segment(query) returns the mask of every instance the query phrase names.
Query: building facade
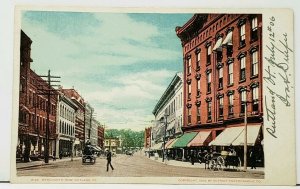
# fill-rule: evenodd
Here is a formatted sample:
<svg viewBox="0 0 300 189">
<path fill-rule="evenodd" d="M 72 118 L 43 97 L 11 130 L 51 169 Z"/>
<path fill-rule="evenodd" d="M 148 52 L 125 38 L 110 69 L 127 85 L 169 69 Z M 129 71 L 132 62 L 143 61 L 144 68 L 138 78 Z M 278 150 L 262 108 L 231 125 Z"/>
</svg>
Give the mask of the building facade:
<svg viewBox="0 0 300 189">
<path fill-rule="evenodd" d="M 56 144 L 56 151 L 52 153 L 56 155 L 57 157 L 60 153 L 62 156 L 72 156 L 74 155 L 74 151 L 75 139 L 76 139 L 75 134 L 76 110 L 77 112 L 78 107 L 70 98 L 60 91 L 58 96 L 57 111 L 57 122 L 56 131 L 57 135 Z"/>
<path fill-rule="evenodd" d="M 105 147 L 105 151 L 108 150 L 109 150 L 113 153 L 116 154 L 118 150 L 118 149 L 121 145 L 119 139 L 117 138 L 111 137 L 107 137 L 109 138 L 105 138 L 104 147 Z"/>
<path fill-rule="evenodd" d="M 48 83 L 33 71 L 31 70 L 30 66 L 33 61 L 31 58 L 31 40 L 21 29 L 20 63 L 20 72 L 19 95 L 19 112 L 18 137 L 17 158 L 20 157 L 26 162 L 30 161 L 30 157 L 44 157 L 46 148 L 46 131 L 49 126 L 49 154 L 55 149 L 56 127 L 56 117 L 57 95 L 50 95 L 50 105 L 48 108 L 48 99 L 45 89 L 48 89 Z M 49 123 L 47 120 L 47 113 L 49 110 Z M 54 89 L 51 87 L 49 88 L 55 93 Z"/>
<path fill-rule="evenodd" d="M 205 131 L 210 132 L 211 140 L 215 140 L 217 136 L 227 128 L 244 126 L 244 118 L 247 117 L 248 127 L 255 126 L 261 127 L 263 122 L 262 77 L 262 15 L 252 14 L 195 14 L 188 22 L 181 27 L 176 27 L 176 34 L 181 40 L 184 58 L 183 65 L 184 70 L 183 77 L 184 89 L 183 112 L 184 116 L 183 121 L 183 132 Z"/>
<path fill-rule="evenodd" d="M 85 141 L 90 140 L 91 136 L 92 128 L 92 123 L 94 110 L 89 103 L 85 103 L 85 112 L 84 116 L 85 124 Z"/>
<path fill-rule="evenodd" d="M 182 73 L 176 73 L 166 90 L 163 94 L 152 112 L 155 117 L 155 125 L 153 129 L 153 139 L 156 144 L 163 141 L 164 136 L 166 136 L 166 140 L 169 138 L 173 138 L 181 134 L 182 134 L 183 116 L 182 105 L 183 107 L 183 90 Z"/>
<path fill-rule="evenodd" d="M 151 134 L 152 128 L 150 127 L 146 128 L 145 127 L 144 136 L 144 147 L 145 149 L 149 149 L 151 146 Z"/>
<path fill-rule="evenodd" d="M 94 118 L 92 118 L 91 132 L 90 136 L 90 140 L 91 144 L 97 146 L 98 144 L 98 130 L 101 125 L 99 121 L 98 121 Z"/>
<path fill-rule="evenodd" d="M 75 156 L 80 154 L 83 149 L 85 142 L 85 105 L 84 100 L 78 92 L 73 88 L 71 89 L 62 89 L 62 92 L 69 98 L 73 101 L 73 102 L 78 108 L 75 115 L 75 144 L 74 149 L 75 147 L 75 152 L 74 154 Z"/>
<path fill-rule="evenodd" d="M 105 134 L 105 130 L 103 125 L 99 125 L 98 128 L 98 137 L 97 135 L 98 139 L 97 145 L 103 150 L 104 150 L 104 139 L 105 135 L 103 134 Z"/>
</svg>

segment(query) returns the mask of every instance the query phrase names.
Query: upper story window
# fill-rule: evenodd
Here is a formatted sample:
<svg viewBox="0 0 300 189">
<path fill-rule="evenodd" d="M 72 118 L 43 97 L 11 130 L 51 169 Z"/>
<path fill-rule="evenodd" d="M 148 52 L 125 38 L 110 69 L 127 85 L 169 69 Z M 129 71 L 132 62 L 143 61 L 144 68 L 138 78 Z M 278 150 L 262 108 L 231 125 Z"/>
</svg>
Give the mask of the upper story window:
<svg viewBox="0 0 300 189">
<path fill-rule="evenodd" d="M 257 112 L 259 109 L 259 97 L 258 99 L 259 92 L 259 88 L 260 87 L 256 86 L 252 88 L 252 110 L 253 112 Z"/>
<path fill-rule="evenodd" d="M 211 62 L 211 55 L 212 51 L 211 46 L 210 44 L 207 48 L 207 64 L 208 66 Z"/>
<path fill-rule="evenodd" d="M 240 111 L 242 114 L 245 113 L 246 103 L 247 103 L 246 100 L 246 90 L 242 90 L 240 93 L 240 100 L 241 98 L 240 103 L 241 106 L 240 109 L 241 107 Z"/>
<path fill-rule="evenodd" d="M 198 71 L 200 68 L 201 57 L 201 53 L 200 50 L 196 52 L 196 67 Z"/>
<path fill-rule="evenodd" d="M 232 57 L 233 51 L 233 45 L 227 45 L 226 50 L 227 48 L 227 57 Z"/>
<path fill-rule="evenodd" d="M 221 67 L 221 69 L 220 67 L 218 71 L 219 75 L 219 84 L 218 82 L 219 86 L 219 89 L 222 89 L 223 87 L 223 67 Z"/>
<path fill-rule="evenodd" d="M 201 110 L 200 106 L 197 106 L 197 122 L 200 122 L 201 120 Z"/>
<path fill-rule="evenodd" d="M 222 62 L 223 54 L 222 56 L 222 51 L 216 51 L 216 58 L 217 62 Z"/>
<path fill-rule="evenodd" d="M 244 56 L 240 58 L 240 81 L 242 81 L 246 80 L 246 57 Z"/>
<path fill-rule="evenodd" d="M 20 85 L 19 88 L 20 92 L 24 93 L 25 91 L 25 79 L 22 78 L 20 81 Z"/>
<path fill-rule="evenodd" d="M 212 119 L 212 115 L 211 106 L 211 101 L 208 101 L 207 104 L 207 119 L 210 120 Z"/>
<path fill-rule="evenodd" d="M 225 46 L 227 50 L 227 57 L 232 57 L 233 51 L 233 39 L 232 34 L 233 36 L 233 29 L 235 28 L 231 27 L 229 28 L 228 28 L 226 32 L 227 34 L 222 44 L 223 48 Z"/>
<path fill-rule="evenodd" d="M 190 83 L 188 85 L 188 100 L 190 100 L 191 99 L 192 87 Z"/>
<path fill-rule="evenodd" d="M 258 74 L 258 51 L 254 51 L 251 56 L 251 76 L 257 76 Z"/>
<path fill-rule="evenodd" d="M 191 57 L 189 57 L 187 61 L 188 61 L 187 69 L 187 73 L 188 75 L 191 74 L 191 68 L 192 70 L 191 65 Z"/>
<path fill-rule="evenodd" d="M 211 93 L 211 72 L 208 72 L 207 75 L 207 93 Z"/>
<path fill-rule="evenodd" d="M 200 93 L 201 84 L 201 80 L 199 78 L 197 81 L 197 96 L 200 96 L 201 91 Z"/>
<path fill-rule="evenodd" d="M 219 118 L 222 118 L 223 116 L 223 97 L 220 97 L 219 100 Z"/>
<path fill-rule="evenodd" d="M 228 85 L 233 85 L 233 62 L 232 62 L 228 64 Z"/>
<path fill-rule="evenodd" d="M 214 46 L 213 51 L 217 52 L 216 53 L 216 59 L 217 63 L 222 62 L 223 55 L 222 50 L 222 36 L 224 35 L 219 34 L 218 33 L 216 38 L 217 38 L 216 44 Z"/>
<path fill-rule="evenodd" d="M 191 115 L 192 117 L 191 112 L 191 108 L 188 108 L 188 124 L 191 124 Z"/>
<path fill-rule="evenodd" d="M 229 115 L 233 115 L 233 106 L 234 108 L 233 100 L 234 94 L 232 93 L 228 95 L 228 101 L 229 99 L 228 108 L 228 113 Z"/>
<path fill-rule="evenodd" d="M 243 23 L 240 27 L 240 46 L 244 46 L 246 42 L 245 41 L 246 38 L 245 33 L 245 23 Z"/>
<path fill-rule="evenodd" d="M 258 39 L 258 22 L 257 17 L 253 17 L 251 21 L 251 40 L 254 41 Z"/>
</svg>

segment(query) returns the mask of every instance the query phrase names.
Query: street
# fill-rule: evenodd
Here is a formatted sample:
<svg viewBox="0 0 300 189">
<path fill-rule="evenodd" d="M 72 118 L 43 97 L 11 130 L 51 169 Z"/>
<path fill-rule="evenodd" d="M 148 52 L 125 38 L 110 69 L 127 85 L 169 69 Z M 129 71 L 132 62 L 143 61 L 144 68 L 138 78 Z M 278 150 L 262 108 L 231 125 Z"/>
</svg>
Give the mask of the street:
<svg viewBox="0 0 300 189">
<path fill-rule="evenodd" d="M 265 174 L 261 171 L 249 171 L 245 172 L 239 171 L 220 171 L 206 170 L 202 168 L 188 167 L 183 167 L 171 165 L 167 165 L 157 161 L 150 159 L 143 155 L 137 153 L 132 156 L 124 155 L 118 155 L 112 158 L 112 164 L 115 170 L 106 171 L 106 159 L 103 157 L 97 158 L 96 163 L 94 164 L 86 164 L 82 165 L 81 160 L 77 158 L 73 161 L 64 161 L 53 163 L 43 166 L 38 166 L 19 169 L 17 171 L 17 176 L 34 176 L 57 177 L 157 177 L 212 177 L 235 178 L 248 178 L 263 179 Z"/>
</svg>

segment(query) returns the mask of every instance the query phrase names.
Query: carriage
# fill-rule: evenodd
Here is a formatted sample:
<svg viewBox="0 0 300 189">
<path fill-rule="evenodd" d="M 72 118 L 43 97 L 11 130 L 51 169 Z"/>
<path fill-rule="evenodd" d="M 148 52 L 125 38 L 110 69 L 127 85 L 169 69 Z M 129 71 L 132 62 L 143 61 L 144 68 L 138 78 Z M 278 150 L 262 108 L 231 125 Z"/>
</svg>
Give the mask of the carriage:
<svg viewBox="0 0 300 189">
<path fill-rule="evenodd" d="M 95 164 L 96 160 L 95 149 L 94 150 L 93 146 L 90 145 L 86 145 L 83 151 L 82 160 L 82 164 L 89 162 L 90 163 Z"/>
<path fill-rule="evenodd" d="M 208 152 L 199 153 L 198 156 L 198 161 L 201 163 L 205 163 L 205 169 L 218 170 L 223 170 L 227 169 L 234 168 L 237 170 L 241 167 L 241 161 L 239 157 L 235 154 L 230 154 L 230 153 L 226 151 L 222 151 L 221 153 L 215 152 L 208 153 Z"/>
<path fill-rule="evenodd" d="M 212 160 L 211 165 L 212 163 L 211 168 L 214 170 L 221 170 L 230 169 L 232 167 L 234 169 L 239 170 L 239 169 L 241 166 L 241 161 L 240 157 L 238 157 L 235 153 L 231 153 L 227 151 L 222 151 L 221 153 L 214 158 Z"/>
</svg>

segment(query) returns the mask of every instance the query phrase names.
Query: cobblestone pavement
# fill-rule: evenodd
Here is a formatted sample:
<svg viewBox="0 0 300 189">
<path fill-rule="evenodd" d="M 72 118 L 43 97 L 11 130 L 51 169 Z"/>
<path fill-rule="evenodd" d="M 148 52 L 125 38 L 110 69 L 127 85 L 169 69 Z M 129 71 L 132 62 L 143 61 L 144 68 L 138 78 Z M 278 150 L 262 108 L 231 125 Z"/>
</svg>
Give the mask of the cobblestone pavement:
<svg viewBox="0 0 300 189">
<path fill-rule="evenodd" d="M 73 161 L 63 161 L 49 164 L 49 165 L 30 167 L 23 167 L 17 170 L 17 176 L 36 176 L 59 177 L 157 177 L 206 177 L 241 178 L 251 178 L 260 179 L 264 178 L 264 171 L 249 171 L 245 172 L 239 171 L 220 171 L 206 170 L 202 168 L 188 167 L 183 167 L 171 165 L 164 164 L 150 159 L 145 156 L 137 154 L 132 155 L 134 156 L 118 155 L 112 158 L 112 165 L 114 166 L 115 170 L 106 171 L 106 159 L 102 157 L 97 159 L 95 164 L 82 164 L 80 159 L 76 159 Z"/>
</svg>

